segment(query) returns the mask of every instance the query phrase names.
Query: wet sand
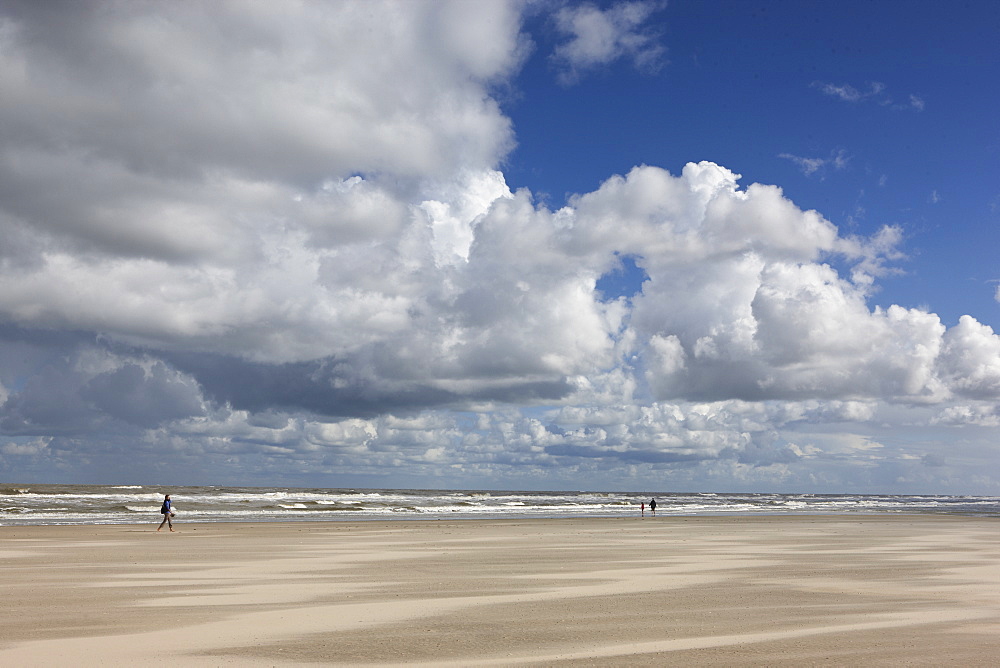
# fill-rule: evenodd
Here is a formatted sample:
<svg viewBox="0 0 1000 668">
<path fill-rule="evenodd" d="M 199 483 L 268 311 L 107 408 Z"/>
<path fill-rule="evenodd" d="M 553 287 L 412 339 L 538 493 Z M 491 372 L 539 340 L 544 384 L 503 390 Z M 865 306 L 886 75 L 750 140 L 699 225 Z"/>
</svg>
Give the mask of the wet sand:
<svg viewBox="0 0 1000 668">
<path fill-rule="evenodd" d="M 155 532 L 157 522 L 141 526 L 0 527 L 0 664 L 10 666 L 210 666 L 336 665 L 481 666 L 845 665 L 992 666 L 1000 663 L 1000 520 L 933 516 L 818 516 L 351 522 L 259 524 L 176 524 L 176 533 Z"/>
</svg>

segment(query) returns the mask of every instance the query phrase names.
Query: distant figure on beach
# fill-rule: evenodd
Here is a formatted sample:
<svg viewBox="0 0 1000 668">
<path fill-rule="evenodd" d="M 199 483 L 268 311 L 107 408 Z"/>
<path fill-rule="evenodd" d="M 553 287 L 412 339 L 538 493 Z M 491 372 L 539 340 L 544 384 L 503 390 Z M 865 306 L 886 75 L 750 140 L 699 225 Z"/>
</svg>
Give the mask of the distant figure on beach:
<svg viewBox="0 0 1000 668">
<path fill-rule="evenodd" d="M 655 498 L 651 499 L 649 506 L 651 511 L 651 515 L 655 516 L 656 502 Z"/>
<path fill-rule="evenodd" d="M 163 520 L 157 529 L 159 532 L 166 523 L 169 527 L 169 529 L 172 533 L 173 531 L 171 518 L 175 515 L 172 510 L 170 495 L 166 493 L 160 512 L 163 516 Z"/>
<path fill-rule="evenodd" d="M 641 504 L 641 515 L 644 516 L 645 504 L 643 501 Z"/>
</svg>

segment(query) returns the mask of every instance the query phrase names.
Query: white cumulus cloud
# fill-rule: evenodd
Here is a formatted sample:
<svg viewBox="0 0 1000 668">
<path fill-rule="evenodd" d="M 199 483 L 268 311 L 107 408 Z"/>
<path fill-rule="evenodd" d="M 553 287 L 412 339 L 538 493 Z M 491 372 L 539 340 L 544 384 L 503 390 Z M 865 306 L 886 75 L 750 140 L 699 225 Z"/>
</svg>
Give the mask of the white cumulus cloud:
<svg viewBox="0 0 1000 668">
<path fill-rule="evenodd" d="M 566 84 L 576 83 L 586 72 L 621 59 L 628 59 L 641 71 L 656 70 L 661 64 L 666 49 L 659 43 L 656 32 L 644 24 L 651 14 L 663 7 L 663 2 L 645 1 L 621 1 L 604 10 L 590 3 L 568 5 L 560 9 L 554 16 L 557 29 L 568 38 L 557 47 L 552 57 L 559 70 L 560 80 Z"/>
<path fill-rule="evenodd" d="M 798 206 L 777 185 L 754 183 L 712 161 L 691 162 L 677 172 L 641 164 L 551 210 L 528 189 L 510 190 L 502 170 L 517 136 L 497 97 L 524 62 L 523 2 L 387 2 L 286 4 L 175 3 L 8 3 L 0 11 L 0 358 L 0 471 L 6 479 L 87 469 L 91 477 L 202 471 L 204 476 L 267 484 L 292 483 L 348 473 L 370 481 L 578 488 L 582 482 L 647 488 L 648 481 L 832 487 L 898 479 L 901 467 L 927 460 L 950 476 L 949 462 L 888 438 L 886 425 L 939 430 L 992 425 L 1000 395 L 1000 336 L 969 315 L 950 328 L 927 309 L 870 305 L 878 279 L 892 272 L 904 240 L 898 227 L 886 226 L 869 237 L 846 235 L 819 212 Z M 563 5 L 552 18 L 563 40 L 553 56 L 569 79 L 624 57 L 644 69 L 662 61 L 663 49 L 647 25 L 659 3 L 623 2 L 606 7 Z M 625 256 L 644 274 L 640 290 L 627 298 L 604 295 L 596 286 Z M 849 156 L 835 151 L 813 170 L 845 168 Z M 839 98 L 884 94 L 842 88 Z"/>
</svg>

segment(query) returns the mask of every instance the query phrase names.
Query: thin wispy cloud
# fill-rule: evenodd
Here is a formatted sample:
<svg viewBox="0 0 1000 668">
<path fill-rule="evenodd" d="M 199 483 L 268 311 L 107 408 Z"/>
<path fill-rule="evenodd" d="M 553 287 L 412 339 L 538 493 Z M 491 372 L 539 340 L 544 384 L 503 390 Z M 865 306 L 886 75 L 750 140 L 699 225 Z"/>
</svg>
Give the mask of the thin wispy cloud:
<svg viewBox="0 0 1000 668">
<path fill-rule="evenodd" d="M 867 86 L 867 90 L 860 90 L 849 84 L 836 85 L 831 83 L 825 83 L 817 82 L 812 85 L 818 88 L 825 94 L 849 102 L 858 102 L 865 99 L 874 98 L 881 95 L 885 89 L 884 83 L 876 82 L 870 82 Z"/>
<path fill-rule="evenodd" d="M 843 149 L 839 149 L 831 152 L 829 156 L 824 158 L 812 157 L 805 157 L 787 153 L 782 153 L 777 156 L 792 162 L 797 165 L 802 173 L 807 176 L 819 175 L 823 179 L 828 170 L 840 171 L 846 169 L 850 160 L 849 154 Z"/>
<path fill-rule="evenodd" d="M 918 111 L 923 111 L 925 107 L 925 101 L 916 95 L 908 94 L 906 102 L 896 102 L 888 92 L 885 84 L 877 81 L 868 82 L 860 88 L 849 84 L 838 84 L 816 81 L 812 86 L 828 96 L 850 103 L 861 103 L 870 102 L 878 105 L 900 110 L 907 109 Z"/>
</svg>

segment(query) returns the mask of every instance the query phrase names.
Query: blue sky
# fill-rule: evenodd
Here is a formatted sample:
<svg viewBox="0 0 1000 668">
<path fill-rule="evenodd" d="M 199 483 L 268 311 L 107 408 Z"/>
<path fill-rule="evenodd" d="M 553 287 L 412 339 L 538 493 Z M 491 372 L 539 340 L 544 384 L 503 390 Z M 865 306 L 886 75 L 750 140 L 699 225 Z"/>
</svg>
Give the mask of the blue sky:
<svg viewBox="0 0 1000 668">
<path fill-rule="evenodd" d="M 996 122 L 1000 11 L 993 3 L 611 2 L 382 2 L 259 3 L 0 3 L 0 461 L 0 481 L 562 489 L 1000 494 L 1000 346 L 997 289 L 1000 127 Z"/>
<path fill-rule="evenodd" d="M 886 223 L 903 227 L 907 259 L 897 264 L 906 277 L 885 279 L 873 303 L 930 307 L 951 325 L 968 312 L 997 327 L 995 250 L 998 246 L 1000 133 L 996 119 L 997 94 L 991 84 L 1000 72 L 1000 50 L 995 46 L 1000 10 L 985 1 L 961 7 L 933 2 L 882 3 L 848 2 L 834 6 L 800 2 L 675 2 L 658 5 L 647 26 L 665 51 L 655 71 L 638 71 L 626 58 L 595 70 L 576 86 L 552 86 L 553 65 L 548 51 L 559 38 L 546 31 L 547 14 L 532 23 L 539 46 L 518 81 L 523 97 L 509 107 L 520 141 L 505 170 L 509 185 L 550 194 L 550 206 L 562 206 L 567 194 L 591 191 L 611 173 L 623 173 L 636 164 L 658 165 L 675 172 L 690 161 L 712 160 L 742 175 L 744 182 L 777 183 L 798 206 L 816 209 L 844 231 L 868 235 Z M 825 162 L 811 173 L 791 157 Z"/>
</svg>

